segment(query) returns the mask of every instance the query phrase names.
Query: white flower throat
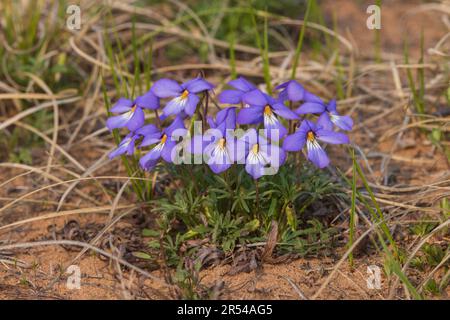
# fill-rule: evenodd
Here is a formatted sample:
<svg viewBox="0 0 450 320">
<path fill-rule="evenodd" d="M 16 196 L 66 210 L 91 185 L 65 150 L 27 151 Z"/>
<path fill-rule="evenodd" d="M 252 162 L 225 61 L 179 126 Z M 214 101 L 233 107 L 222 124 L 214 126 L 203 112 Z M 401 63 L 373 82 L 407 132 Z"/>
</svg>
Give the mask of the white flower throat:
<svg viewBox="0 0 450 320">
<path fill-rule="evenodd" d="M 275 125 L 278 121 L 277 117 L 274 114 L 271 107 L 268 105 L 267 104 L 264 108 L 264 122 L 265 126 L 270 125 Z"/>
</svg>

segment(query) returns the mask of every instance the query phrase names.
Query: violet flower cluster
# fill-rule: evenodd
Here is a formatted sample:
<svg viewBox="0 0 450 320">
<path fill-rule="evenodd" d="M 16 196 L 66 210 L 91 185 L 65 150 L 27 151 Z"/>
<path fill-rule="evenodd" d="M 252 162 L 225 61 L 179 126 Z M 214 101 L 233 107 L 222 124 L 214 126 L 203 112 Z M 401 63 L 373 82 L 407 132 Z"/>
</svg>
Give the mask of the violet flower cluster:
<svg viewBox="0 0 450 320">
<path fill-rule="evenodd" d="M 319 142 L 331 144 L 346 144 L 350 142 L 347 135 L 334 129 L 352 130 L 353 122 L 349 116 L 341 115 L 337 112 L 336 100 L 325 103 L 322 99 L 308 91 L 294 79 L 275 87 L 278 92 L 277 97 L 270 96 L 242 77 L 227 83 L 232 89 L 222 91 L 218 97 L 219 102 L 228 106 L 219 111 L 214 118 L 206 115 L 207 108 L 201 111 L 199 106 L 201 101 L 215 86 L 201 78 L 196 78 L 181 84 L 169 79 L 161 79 L 155 82 L 148 92 L 134 100 L 120 98 L 110 111 L 115 114 L 107 120 L 107 127 L 111 130 L 125 127 L 130 131 L 110 154 L 111 159 L 120 155 L 132 155 L 139 149 L 146 150 L 139 162 L 144 171 L 153 169 L 161 159 L 174 164 L 178 136 L 184 136 L 188 141 L 186 149 L 189 154 L 202 154 L 212 171 L 217 174 L 226 171 L 234 164 L 244 164 L 246 171 L 256 180 L 263 175 L 276 173 L 286 160 L 286 152 L 297 152 L 305 149 L 307 159 L 320 169 L 328 166 L 330 161 L 327 154 Z M 193 135 L 185 128 L 185 119 L 193 117 L 196 112 L 203 118 L 210 128 L 204 128 L 201 134 Z M 145 110 L 161 110 L 163 98 L 167 100 L 158 121 L 172 121 L 167 127 L 161 128 L 154 124 L 145 124 Z M 247 129 L 242 135 L 236 134 L 237 128 Z M 289 127 L 292 122 L 294 131 L 289 135 Z"/>
</svg>

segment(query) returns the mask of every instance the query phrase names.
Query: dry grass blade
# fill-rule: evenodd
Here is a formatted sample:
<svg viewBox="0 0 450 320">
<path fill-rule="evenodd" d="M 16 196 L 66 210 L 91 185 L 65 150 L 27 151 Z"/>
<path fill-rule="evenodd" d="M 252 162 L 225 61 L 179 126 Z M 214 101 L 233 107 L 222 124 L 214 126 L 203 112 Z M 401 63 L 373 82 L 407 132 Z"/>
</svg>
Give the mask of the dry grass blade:
<svg viewBox="0 0 450 320">
<path fill-rule="evenodd" d="M 292 279 L 286 276 L 280 276 L 280 278 L 284 279 L 291 285 L 294 290 L 298 295 L 301 300 L 309 300 L 296 284 L 294 282 Z"/>
<path fill-rule="evenodd" d="M 371 233 L 377 229 L 381 224 L 386 221 L 380 221 L 373 224 L 357 239 L 354 242 L 348 249 L 341 258 L 336 264 L 331 272 L 316 292 L 311 298 L 312 300 L 316 300 L 323 292 L 327 287 L 330 282 L 338 272 L 341 266 L 347 259 L 350 254 L 359 244 L 361 242 Z M 391 216 L 385 219 L 393 219 L 395 216 Z"/>
<path fill-rule="evenodd" d="M 56 187 L 62 185 L 72 182 L 79 181 L 85 181 L 105 179 L 135 179 L 147 181 L 151 181 L 151 179 L 139 178 L 135 178 L 116 176 L 100 176 L 96 177 L 88 177 L 68 180 L 48 185 L 32 191 L 17 198 L 15 200 L 8 203 L 4 206 L 0 208 L 0 213 L 4 212 L 7 209 L 18 203 L 22 200 L 34 194 L 41 192 L 45 190 L 51 189 Z"/>
<path fill-rule="evenodd" d="M 59 117 L 59 109 L 55 99 L 52 99 L 53 111 L 53 134 L 51 146 L 49 155 L 47 163 L 46 172 L 48 173 L 52 164 L 52 160 L 54 157 L 58 137 Z M 24 74 L 29 77 L 41 87 L 48 95 L 53 96 L 53 92 L 43 80 L 35 75 L 27 72 Z"/>
<path fill-rule="evenodd" d="M 43 214 L 39 216 L 14 222 L 0 227 L 0 231 L 5 230 L 33 222 L 65 216 L 81 214 L 89 214 L 106 212 L 111 210 L 111 206 L 100 206 L 102 207 L 86 208 L 81 208 L 72 210 L 60 211 L 49 213 Z M 135 205 L 124 205 L 122 206 L 117 206 L 116 208 L 117 210 L 130 209 L 135 209 L 139 207 Z"/>
<path fill-rule="evenodd" d="M 85 248 L 96 252 L 137 272 L 143 276 L 152 280 L 159 283 L 165 287 L 173 287 L 166 282 L 142 269 L 133 265 L 126 261 L 103 250 L 89 244 L 77 241 L 67 240 L 54 240 L 52 241 L 44 241 L 30 242 L 20 243 L 8 245 L 4 245 L 0 246 L 0 251 L 12 250 L 21 249 L 26 249 L 44 246 L 53 246 L 60 245 L 75 246 Z"/>
<path fill-rule="evenodd" d="M 80 100 L 82 98 L 80 97 L 72 97 L 74 98 L 69 98 L 65 99 L 57 100 L 54 102 L 46 102 L 36 106 L 29 108 L 18 114 L 0 123 L 0 130 L 2 130 L 8 127 L 9 126 L 14 124 L 21 119 L 30 115 L 46 108 L 53 107 L 55 103 L 56 104 L 59 105 L 70 104 Z M 54 100 L 53 98 L 49 100 Z"/>
<path fill-rule="evenodd" d="M 61 147 L 57 144 L 54 144 L 52 140 L 35 128 L 34 127 L 16 120 L 15 125 L 23 128 L 32 132 L 41 138 L 47 143 L 54 147 L 80 170 L 85 171 L 86 170 L 84 166 L 77 161 L 77 160 Z"/>
<path fill-rule="evenodd" d="M 17 175 L 0 184 L 0 188 L 20 177 L 33 173 L 37 173 L 48 179 L 58 183 L 64 183 L 63 180 L 49 173 L 46 173 L 42 168 L 38 168 L 22 164 L 12 163 L 0 163 L 0 167 L 13 168 L 17 168 L 25 170 L 30 170 L 22 174 Z M 101 204 L 100 202 L 90 197 L 84 193 L 76 189 L 76 192 L 80 197 L 100 206 Z M 80 178 L 80 175 L 66 169 L 64 171 L 68 173 L 73 177 Z M 53 166 L 56 167 L 58 166 Z"/>
<path fill-rule="evenodd" d="M 407 259 L 403 265 L 402 270 L 403 273 L 405 273 L 411 262 L 414 257 L 419 251 L 426 242 L 438 232 L 446 228 L 450 225 L 450 219 L 448 219 L 448 220 L 442 223 L 423 238 L 415 247 L 411 252 Z M 394 296 L 394 289 L 398 284 L 399 280 L 397 277 L 391 287 L 391 290 L 389 295 L 389 299 L 392 299 Z"/>
<path fill-rule="evenodd" d="M 80 177 L 80 178 L 84 178 L 90 176 L 98 169 L 102 167 L 106 162 L 107 157 L 107 153 L 106 153 L 94 163 L 91 167 L 87 168 L 84 172 Z M 65 200 L 70 193 L 77 185 L 80 181 L 81 180 L 77 180 L 72 182 L 60 198 L 57 209 L 58 211 L 63 205 Z M 110 195 L 106 192 L 105 192 L 105 193 L 110 200 Z"/>
<path fill-rule="evenodd" d="M 272 255 L 277 243 L 278 233 L 278 224 L 276 221 L 272 221 L 271 226 L 270 232 L 269 232 L 267 241 L 265 245 L 264 250 L 261 257 L 261 261 L 263 262 L 268 261 L 268 262 L 272 261 Z"/>
</svg>

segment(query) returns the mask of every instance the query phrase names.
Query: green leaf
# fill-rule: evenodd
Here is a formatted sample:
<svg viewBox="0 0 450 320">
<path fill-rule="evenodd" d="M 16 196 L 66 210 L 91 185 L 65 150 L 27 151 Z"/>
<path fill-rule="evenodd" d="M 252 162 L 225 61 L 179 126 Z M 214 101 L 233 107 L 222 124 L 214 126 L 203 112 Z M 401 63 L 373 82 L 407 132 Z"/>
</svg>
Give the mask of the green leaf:
<svg viewBox="0 0 450 320">
<path fill-rule="evenodd" d="M 252 232 L 258 229 L 260 225 L 260 221 L 257 219 L 253 219 L 253 220 L 245 224 L 244 229 L 245 229 L 250 232 Z"/>
<path fill-rule="evenodd" d="M 152 258 L 149 254 L 142 252 L 133 252 L 132 255 L 138 258 L 147 260 L 151 260 Z"/>
<path fill-rule="evenodd" d="M 295 231 L 297 228 L 297 219 L 296 215 L 295 210 L 292 204 L 288 204 L 286 207 L 285 212 L 286 212 L 287 220 L 288 225 L 290 226 L 292 231 Z"/>
<path fill-rule="evenodd" d="M 151 240 L 153 241 L 148 242 L 148 247 L 154 249 L 158 249 L 160 248 L 160 244 L 159 241 L 155 240 Z"/>
<path fill-rule="evenodd" d="M 160 232 L 156 230 L 148 229 L 143 229 L 142 232 L 142 236 L 147 237 L 158 237 L 160 236 Z"/>
</svg>

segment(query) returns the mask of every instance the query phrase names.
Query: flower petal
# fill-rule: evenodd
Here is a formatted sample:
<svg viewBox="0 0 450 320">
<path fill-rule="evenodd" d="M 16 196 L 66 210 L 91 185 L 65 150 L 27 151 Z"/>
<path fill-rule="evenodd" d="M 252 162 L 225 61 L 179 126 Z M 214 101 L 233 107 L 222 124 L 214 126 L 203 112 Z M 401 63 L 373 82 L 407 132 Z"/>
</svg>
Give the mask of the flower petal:
<svg viewBox="0 0 450 320">
<path fill-rule="evenodd" d="M 330 101 L 327 106 L 327 111 L 332 112 L 336 112 L 336 108 L 337 108 L 336 104 L 336 100 L 334 99 Z"/>
<path fill-rule="evenodd" d="M 267 159 L 269 164 L 270 164 L 271 169 L 278 168 L 284 164 L 286 158 L 286 154 L 284 150 L 278 146 L 272 143 L 265 146 L 261 146 L 265 159 Z"/>
<path fill-rule="evenodd" d="M 317 96 L 306 90 L 305 91 L 303 100 L 306 102 L 312 102 L 324 105 L 325 104 L 323 100 Z"/>
<path fill-rule="evenodd" d="M 158 163 L 159 159 L 157 160 L 150 160 L 146 162 L 142 162 L 142 157 L 140 161 L 140 166 L 141 166 L 143 170 L 148 171 L 152 170 Z"/>
<path fill-rule="evenodd" d="M 123 116 L 125 115 L 121 115 L 117 116 L 113 116 L 108 118 L 106 122 L 106 125 L 109 130 L 112 131 L 113 129 L 120 128 L 125 126 L 129 119 L 130 118 Z"/>
<path fill-rule="evenodd" d="M 140 147 L 143 147 L 148 146 L 153 144 L 158 143 L 161 141 L 161 134 L 160 132 L 156 132 L 156 133 L 149 134 L 144 137 L 140 144 Z"/>
<path fill-rule="evenodd" d="M 326 130 L 332 130 L 333 128 L 333 124 L 331 121 L 329 114 L 326 112 L 325 112 L 321 114 L 318 119 L 317 122 L 318 127 L 319 127 Z"/>
<path fill-rule="evenodd" d="M 260 178 L 260 177 L 264 175 L 264 167 L 261 163 L 253 164 L 247 162 L 245 166 L 245 168 L 246 172 L 252 176 L 255 180 Z"/>
<path fill-rule="evenodd" d="M 179 116 L 177 116 L 173 121 L 163 132 L 169 136 L 171 136 L 175 130 L 180 129 L 185 129 L 184 123 L 183 119 Z"/>
<path fill-rule="evenodd" d="M 305 90 L 303 86 L 301 85 L 296 81 L 290 81 L 290 82 L 286 89 L 289 99 L 293 101 L 297 101 L 304 100 L 305 92 Z"/>
<path fill-rule="evenodd" d="M 135 148 L 135 142 L 136 138 L 133 137 L 128 145 L 126 152 L 127 152 L 127 155 L 131 155 L 134 154 Z"/>
<path fill-rule="evenodd" d="M 208 156 L 207 164 L 210 166 L 212 171 L 217 174 L 222 172 L 228 169 L 232 165 L 232 160 L 228 153 L 228 149 L 220 146 L 218 143 L 213 143 L 208 146 L 209 150 L 205 152 Z"/>
<path fill-rule="evenodd" d="M 150 166 L 154 166 L 150 164 L 157 162 L 161 155 L 161 148 L 160 148 L 157 146 L 149 151 L 149 152 L 142 157 L 141 158 L 139 162 L 142 168 L 144 168 L 144 169 Z"/>
<path fill-rule="evenodd" d="M 256 89 L 245 93 L 242 97 L 242 101 L 247 104 L 251 106 L 265 106 L 268 102 L 265 96 L 260 90 Z"/>
<path fill-rule="evenodd" d="M 342 129 L 347 131 L 351 131 L 353 126 L 353 121 L 351 117 L 347 116 L 342 116 L 335 114 L 331 114 L 331 122 L 332 122 L 337 126 Z"/>
<path fill-rule="evenodd" d="M 142 127 L 137 130 L 136 129 L 136 134 L 143 135 L 141 136 L 146 136 L 150 134 L 153 134 L 159 132 L 159 130 L 155 125 L 151 124 L 148 124 Z"/>
<path fill-rule="evenodd" d="M 244 92 L 237 90 L 223 90 L 220 94 L 218 98 L 219 102 L 225 104 L 237 104 L 241 102 L 242 101 L 242 97 L 244 93 Z"/>
<path fill-rule="evenodd" d="M 282 103 L 274 103 L 276 104 L 272 105 L 273 111 L 277 114 L 286 119 L 293 120 L 294 120 L 299 118 L 297 114 L 295 113 Z"/>
<path fill-rule="evenodd" d="M 280 93 L 279 95 L 282 100 L 288 100 L 288 99 L 295 102 L 296 101 L 304 100 L 305 91 L 304 87 L 294 80 L 290 80 L 276 87 L 277 90 L 282 89 L 283 89 Z"/>
<path fill-rule="evenodd" d="M 239 113 L 237 117 L 237 122 L 240 124 L 252 124 L 261 123 L 263 120 L 263 106 L 251 106 L 251 107 L 240 109 Z"/>
<path fill-rule="evenodd" d="M 311 131 L 316 132 L 317 128 L 316 124 L 313 122 L 307 119 L 304 119 L 301 123 L 297 130 L 297 132 L 301 132 L 306 135 L 308 131 Z"/>
<path fill-rule="evenodd" d="M 162 111 L 164 116 L 176 115 L 180 114 L 185 108 L 185 106 L 188 100 L 188 98 L 183 98 L 179 96 L 169 101 Z"/>
<path fill-rule="evenodd" d="M 137 107 L 134 112 L 132 116 L 129 120 L 126 125 L 129 130 L 133 132 L 134 131 L 140 128 L 144 125 L 145 117 L 143 110 L 141 108 Z"/>
<path fill-rule="evenodd" d="M 135 101 L 137 106 L 141 108 L 153 110 L 158 109 L 160 106 L 160 102 L 158 97 L 150 90 L 148 92 L 141 96 L 137 97 Z"/>
<path fill-rule="evenodd" d="M 289 83 L 289 81 L 285 81 L 287 82 L 284 82 L 275 87 L 275 90 L 285 89 Z"/>
<path fill-rule="evenodd" d="M 151 89 L 156 96 L 160 98 L 166 98 L 170 97 L 179 96 L 183 89 L 176 81 L 169 79 L 164 79 L 166 78 L 158 80 L 153 84 L 153 85 Z"/>
<path fill-rule="evenodd" d="M 110 112 L 115 113 L 123 113 L 128 111 L 133 107 L 134 103 L 134 102 L 128 99 L 124 98 L 120 98 L 114 105 L 110 110 Z"/>
<path fill-rule="evenodd" d="M 172 154 L 175 146 L 177 145 L 177 142 L 172 140 L 168 139 L 164 145 L 163 149 L 162 147 L 161 155 L 164 160 L 169 163 L 172 163 L 175 158 L 176 154 Z"/>
<path fill-rule="evenodd" d="M 321 168 L 327 167 L 330 161 L 326 153 L 323 149 L 317 142 L 316 140 L 312 141 L 307 141 L 307 151 L 308 159 L 318 167 Z"/>
<path fill-rule="evenodd" d="M 325 110 L 325 106 L 322 104 L 314 102 L 306 102 L 303 104 L 298 108 L 297 108 L 295 112 L 298 114 L 320 113 L 323 113 Z"/>
<path fill-rule="evenodd" d="M 287 91 L 285 90 L 281 90 L 283 91 L 279 92 L 278 96 L 278 100 L 282 101 L 283 102 L 289 99 L 287 93 Z"/>
<path fill-rule="evenodd" d="M 212 163 L 208 163 L 208 164 L 213 172 L 216 174 L 219 174 L 225 171 L 231 167 L 231 165 L 232 164 L 228 163 L 217 164 L 213 162 Z"/>
<path fill-rule="evenodd" d="M 222 110 L 218 113 L 216 117 L 216 121 L 217 125 L 216 128 L 221 131 L 223 136 L 225 136 L 225 132 L 229 129 L 234 130 L 236 127 L 236 114 L 235 112 L 236 108 L 234 107 L 230 107 L 232 108 L 227 108 Z"/>
<path fill-rule="evenodd" d="M 109 159 L 112 159 L 118 156 L 122 155 L 126 153 L 128 149 L 128 143 L 124 143 L 123 145 L 122 143 L 108 155 Z"/>
<path fill-rule="evenodd" d="M 256 89 L 256 87 L 250 82 L 243 77 L 239 77 L 238 79 L 232 80 L 228 82 L 229 85 L 243 92 L 247 92 Z"/>
<path fill-rule="evenodd" d="M 223 109 L 216 114 L 216 123 L 219 124 L 225 121 L 229 122 L 230 125 L 233 125 L 234 120 L 235 122 L 236 115 L 235 113 L 236 107 L 229 107 Z"/>
<path fill-rule="evenodd" d="M 211 116 L 207 116 L 207 122 L 210 128 L 216 128 L 216 124 L 214 120 Z"/>
<path fill-rule="evenodd" d="M 279 154 L 279 159 L 278 161 L 279 167 L 283 165 L 285 163 L 287 156 L 286 157 L 286 153 L 282 148 L 278 148 L 280 149 Z"/>
<path fill-rule="evenodd" d="M 109 130 L 113 130 L 113 129 L 125 127 L 130 120 L 133 115 L 130 111 L 121 115 L 115 116 L 113 116 L 107 119 L 106 124 L 106 125 Z"/>
<path fill-rule="evenodd" d="M 187 90 L 191 93 L 198 93 L 204 91 L 213 89 L 214 87 L 212 84 L 202 78 L 197 78 L 190 80 L 182 84 L 182 87 Z"/>
<path fill-rule="evenodd" d="M 272 140 L 277 141 L 284 137 L 287 133 L 287 129 L 283 126 L 279 120 L 273 121 L 275 122 L 264 121 L 264 133 L 267 138 Z"/>
<path fill-rule="evenodd" d="M 196 94 L 189 94 L 187 98 L 187 101 L 185 105 L 184 110 L 185 111 L 187 115 L 191 116 L 194 114 L 200 99 Z"/>
<path fill-rule="evenodd" d="M 317 132 L 317 139 L 318 139 L 324 142 L 332 144 L 347 144 L 350 142 L 348 137 L 346 134 L 338 132 L 330 131 L 332 130 L 319 129 Z"/>
<path fill-rule="evenodd" d="M 306 134 L 300 131 L 298 131 L 293 134 L 287 136 L 284 140 L 283 145 L 283 149 L 287 151 L 300 151 L 304 146 L 306 142 Z"/>
</svg>

